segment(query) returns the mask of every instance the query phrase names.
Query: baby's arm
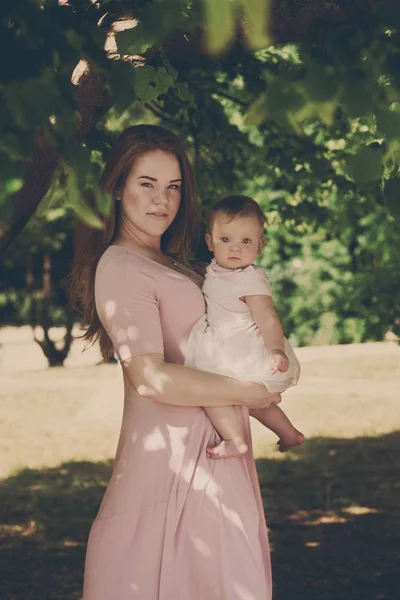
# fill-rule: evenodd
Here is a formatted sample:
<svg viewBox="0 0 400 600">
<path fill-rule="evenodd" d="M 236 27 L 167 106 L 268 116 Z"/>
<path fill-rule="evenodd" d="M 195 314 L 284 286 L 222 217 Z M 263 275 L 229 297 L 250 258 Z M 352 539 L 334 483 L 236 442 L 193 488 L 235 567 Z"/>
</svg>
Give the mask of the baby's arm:
<svg viewBox="0 0 400 600">
<path fill-rule="evenodd" d="M 246 453 L 248 449 L 245 440 L 244 431 L 235 406 L 227 406 L 223 407 L 203 407 L 204 410 L 214 427 L 221 437 L 223 441 L 219 445 L 214 448 L 210 448 L 206 451 L 210 457 L 217 458 L 223 458 L 235 456 L 241 456 Z"/>
<path fill-rule="evenodd" d="M 278 371 L 285 372 L 289 369 L 289 360 L 285 353 L 283 329 L 279 318 L 276 312 L 271 296 L 257 294 L 246 296 L 242 299 L 246 302 L 250 309 L 253 318 L 259 330 L 265 344 L 273 360 L 272 375 Z"/>
</svg>

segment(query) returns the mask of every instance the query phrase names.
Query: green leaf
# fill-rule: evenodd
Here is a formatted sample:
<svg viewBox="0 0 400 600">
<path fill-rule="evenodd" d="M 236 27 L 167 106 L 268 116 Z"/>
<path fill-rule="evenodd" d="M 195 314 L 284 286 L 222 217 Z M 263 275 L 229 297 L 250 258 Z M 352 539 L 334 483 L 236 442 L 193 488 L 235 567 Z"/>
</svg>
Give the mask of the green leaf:
<svg viewBox="0 0 400 600">
<path fill-rule="evenodd" d="M 117 33 L 116 39 L 118 50 L 121 56 L 130 56 L 143 54 L 147 50 L 156 44 L 156 38 L 148 35 L 148 32 L 145 31 L 142 23 L 139 23 L 136 27 Z"/>
<path fill-rule="evenodd" d="M 100 214 L 107 217 L 110 213 L 112 205 L 112 196 L 108 193 L 101 189 L 99 185 L 94 185 L 93 190 L 95 195 L 95 199 L 96 207 Z"/>
<path fill-rule="evenodd" d="M 387 139 L 391 140 L 396 139 L 400 139 L 400 108 L 396 107 L 394 110 L 384 109 L 378 110 L 376 113 L 377 124 L 380 131 L 384 134 Z"/>
<path fill-rule="evenodd" d="M 360 184 L 373 182 L 378 180 L 381 177 L 383 169 L 382 158 L 382 152 L 372 147 L 366 146 L 361 146 L 358 150 L 356 154 L 349 156 L 347 163 L 348 173 L 355 182 Z"/>
<path fill-rule="evenodd" d="M 155 75 L 155 69 L 147 65 L 143 66 L 137 67 L 135 75 L 135 91 L 139 99 L 143 101 L 143 102 L 155 99 L 157 97 L 157 93 L 155 91 L 154 81 Z"/>
<path fill-rule="evenodd" d="M 173 84 L 176 78 L 176 76 L 171 75 L 164 66 L 162 66 L 156 70 L 154 80 L 155 93 L 157 94 L 156 98 L 157 97 L 162 94 L 167 92 L 168 90 Z"/>
<path fill-rule="evenodd" d="M 130 63 L 119 62 L 112 64 L 108 74 L 108 81 L 116 109 L 120 112 L 122 112 L 130 106 L 138 98 L 135 92 L 136 70 Z"/>
<path fill-rule="evenodd" d="M 23 187 L 24 181 L 22 178 L 14 178 L 7 181 L 5 188 L 6 193 L 9 195 L 13 194 L 17 192 Z"/>
<path fill-rule="evenodd" d="M 357 81 L 359 82 L 348 81 L 345 86 L 342 101 L 347 113 L 350 118 L 355 118 L 362 117 L 374 111 L 374 99 L 371 90 L 366 81 Z"/>
<path fill-rule="evenodd" d="M 329 102 L 317 103 L 314 106 L 315 112 L 322 122 L 322 123 L 328 127 L 332 126 L 334 119 L 334 115 L 336 107 L 336 103 L 327 101 Z"/>
<path fill-rule="evenodd" d="M 169 74 L 173 77 L 174 81 L 177 79 L 178 75 L 178 71 L 173 66 L 170 62 L 168 58 L 164 55 L 163 56 L 163 64 L 164 66 L 167 70 Z"/>
<path fill-rule="evenodd" d="M 72 168 L 76 177 L 78 178 L 79 183 L 82 187 L 86 184 L 88 176 L 92 169 L 91 162 L 91 152 L 89 148 L 83 144 L 71 141 L 64 146 L 63 153 L 68 163 Z"/>
<path fill-rule="evenodd" d="M 266 104 L 267 110 L 271 115 L 281 114 L 289 111 L 296 112 L 304 105 L 304 98 L 298 90 L 295 84 L 287 81 L 278 76 L 275 80 L 270 83 L 267 88 Z"/>
<path fill-rule="evenodd" d="M 33 149 L 33 135 L 29 132 L 19 130 L 17 134 L 11 133 L 0 136 L 0 152 L 4 152 L 6 154 L 14 161 L 23 159 L 31 153 Z"/>
<path fill-rule="evenodd" d="M 308 62 L 307 74 L 304 83 L 305 90 L 312 101 L 325 103 L 333 99 L 338 92 L 339 84 L 339 79 L 332 65 L 322 63 L 318 61 L 312 60 Z"/>
<path fill-rule="evenodd" d="M 272 8 L 270 0 L 242 0 L 243 7 L 245 12 L 245 20 L 247 21 L 249 30 L 247 40 L 251 48 L 256 49 L 266 48 L 272 44 L 272 41 L 270 33 L 270 20 L 272 12 Z"/>
<path fill-rule="evenodd" d="M 400 219 L 400 179 L 396 177 L 391 179 L 390 179 L 385 183 L 384 192 L 385 200 L 390 212 L 394 218 Z"/>
<path fill-rule="evenodd" d="M 175 81 L 174 86 L 174 87 L 177 91 L 179 97 L 183 100 L 190 103 L 193 106 L 195 106 L 195 98 L 193 94 L 189 89 L 188 84 L 184 82 Z"/>
<path fill-rule="evenodd" d="M 167 92 L 168 90 L 173 84 L 175 80 L 175 76 L 169 73 L 165 67 L 163 66 L 157 69 L 157 70 L 147 65 L 142 67 L 137 67 L 135 74 L 135 90 L 138 98 L 144 102 L 154 100 L 160 95 Z"/>
<path fill-rule="evenodd" d="M 255 99 L 250 106 L 246 114 L 244 119 L 245 125 L 250 126 L 257 126 L 261 124 L 264 120 L 266 115 L 265 112 L 266 95 L 262 94 Z"/>
<path fill-rule="evenodd" d="M 207 41 L 207 46 L 209 53 L 214 54 L 222 52 L 233 38 L 235 25 L 234 17 L 231 0 L 204 0 Z"/>
<path fill-rule="evenodd" d="M 103 224 L 100 218 L 94 211 L 85 201 L 82 196 L 81 190 L 79 188 L 78 183 L 78 179 L 73 169 L 69 168 L 67 170 L 68 175 L 67 180 L 67 195 L 70 206 L 83 221 L 91 227 L 98 229 L 103 229 Z"/>
<path fill-rule="evenodd" d="M 4 96 L 8 108 L 13 114 L 17 125 L 23 129 L 30 129 L 36 127 L 47 125 L 49 120 L 50 116 L 57 114 L 58 110 L 66 103 L 62 97 L 55 81 L 54 75 L 50 69 L 45 69 L 38 78 L 32 78 L 21 81 L 15 81 L 8 85 L 4 92 Z"/>
</svg>

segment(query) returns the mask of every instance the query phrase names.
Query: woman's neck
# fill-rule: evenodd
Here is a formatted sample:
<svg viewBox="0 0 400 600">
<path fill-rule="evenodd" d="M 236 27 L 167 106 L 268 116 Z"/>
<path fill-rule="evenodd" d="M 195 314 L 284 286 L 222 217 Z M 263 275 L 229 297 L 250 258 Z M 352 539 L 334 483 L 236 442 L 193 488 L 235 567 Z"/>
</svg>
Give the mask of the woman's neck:
<svg viewBox="0 0 400 600">
<path fill-rule="evenodd" d="M 151 253 L 155 255 L 161 255 L 161 236 L 150 237 L 142 232 L 126 228 L 123 223 L 122 223 L 117 232 L 113 244 L 122 245 L 133 248 L 146 253 Z"/>
</svg>

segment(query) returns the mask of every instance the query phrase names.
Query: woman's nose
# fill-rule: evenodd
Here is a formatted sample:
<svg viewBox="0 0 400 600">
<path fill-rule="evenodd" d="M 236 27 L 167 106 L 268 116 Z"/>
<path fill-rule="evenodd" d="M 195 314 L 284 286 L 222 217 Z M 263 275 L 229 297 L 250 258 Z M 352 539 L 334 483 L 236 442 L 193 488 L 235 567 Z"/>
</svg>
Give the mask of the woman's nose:
<svg viewBox="0 0 400 600">
<path fill-rule="evenodd" d="M 168 200 L 168 197 L 166 193 L 164 192 L 159 191 L 154 194 L 153 199 L 154 203 L 158 205 L 161 204 L 166 204 Z"/>
</svg>

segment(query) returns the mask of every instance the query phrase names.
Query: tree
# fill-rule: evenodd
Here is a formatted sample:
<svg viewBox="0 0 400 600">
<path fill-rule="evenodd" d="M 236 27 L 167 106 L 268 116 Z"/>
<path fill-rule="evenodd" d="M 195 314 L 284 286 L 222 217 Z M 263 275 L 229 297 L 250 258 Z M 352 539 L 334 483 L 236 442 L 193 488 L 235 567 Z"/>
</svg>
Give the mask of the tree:
<svg viewBox="0 0 400 600">
<path fill-rule="evenodd" d="M 397 2 L 364 0 L 331 1 L 309 0 L 98 0 L 95 4 L 88 0 L 5 0 L 1 8 L 0 54 L 10 53 L 14 60 L 1 64 L 0 77 L 1 248 L 6 248 L 25 225 L 52 184 L 63 189 L 70 208 L 93 226 L 100 226 L 100 216 L 108 209 L 108 200 L 96 186 L 98 169 L 117 132 L 129 123 L 152 119 L 165 124 L 184 138 L 191 149 L 204 210 L 216 197 L 229 190 L 249 191 L 263 204 L 273 224 L 275 218 L 288 232 L 278 258 L 285 261 L 290 235 L 298 238 L 310 231 L 334 231 L 353 258 L 360 253 L 360 225 L 373 214 L 368 225 L 371 237 L 380 218 L 393 230 L 399 212 L 398 181 L 400 122 L 398 53 L 400 48 L 399 18 Z M 356 290 L 367 289 L 366 280 L 371 277 L 351 260 Z M 398 256 L 395 235 L 391 234 L 387 245 L 388 265 Z M 86 194 L 94 190 L 97 204 L 93 211 L 85 202 Z M 338 298 L 336 310 L 347 310 Z M 391 327 L 389 318 L 385 312 L 385 328 Z"/>
<path fill-rule="evenodd" d="M 29 324 L 32 328 L 34 340 L 41 348 L 48 361 L 49 366 L 62 366 L 72 343 L 72 329 L 77 316 L 68 302 L 66 290 L 66 278 L 70 272 L 72 260 L 73 220 L 72 211 L 65 207 L 63 189 L 54 187 L 52 194 L 48 196 L 46 205 L 42 206 L 32 218 L 20 236 L 14 241 L 11 252 L 4 258 L 2 273 L 4 277 L 0 283 L 0 306 L 1 322 L 16 325 Z M 65 327 L 63 339 L 55 341 L 50 330 L 54 327 Z"/>
<path fill-rule="evenodd" d="M 2 130 L 1 159 L 3 213 L 2 248 L 6 247 L 29 219 L 59 170 L 70 163 L 76 166 L 78 154 L 83 172 L 79 181 L 81 189 L 91 181 L 90 150 L 96 148 L 94 127 L 114 105 L 119 113 L 133 104 L 146 104 L 155 112 L 168 116 L 168 104 L 186 103 L 185 111 L 190 117 L 193 94 L 191 88 L 198 70 L 210 70 L 216 77 L 222 68 L 231 75 L 239 70 L 248 46 L 264 47 L 271 38 L 276 42 L 303 42 L 304 46 L 298 67 L 278 72 L 273 55 L 260 53 L 252 63 L 261 79 L 244 101 L 248 105 L 254 100 L 250 115 L 258 121 L 267 115 L 280 124 L 289 125 L 300 133 L 302 121 L 311 115 L 317 115 L 330 125 L 336 105 L 342 101 L 351 117 L 379 111 L 380 135 L 398 136 L 399 113 L 388 109 L 396 96 L 397 75 L 395 66 L 398 44 L 396 2 L 381 2 L 376 10 L 372 0 L 325 2 L 310 0 L 270 2 L 266 0 L 222 0 L 217 3 L 207 0 L 99 0 L 95 3 L 85 0 L 4 0 L 2 7 L 0 55 L 10 54 L 14 61 L 4 61 L 1 72 L 1 106 L 0 121 Z M 364 160 L 378 172 L 381 162 L 366 152 L 353 163 L 353 176 L 358 177 L 357 165 Z M 79 211 L 82 204 L 72 189 L 70 202 Z M 219 58 L 212 53 L 231 47 L 232 53 Z M 398 147 L 390 145 L 387 158 L 392 158 Z M 232 87 L 226 81 L 218 86 L 221 90 Z M 265 98 L 259 95 L 263 88 L 268 89 Z"/>
</svg>

